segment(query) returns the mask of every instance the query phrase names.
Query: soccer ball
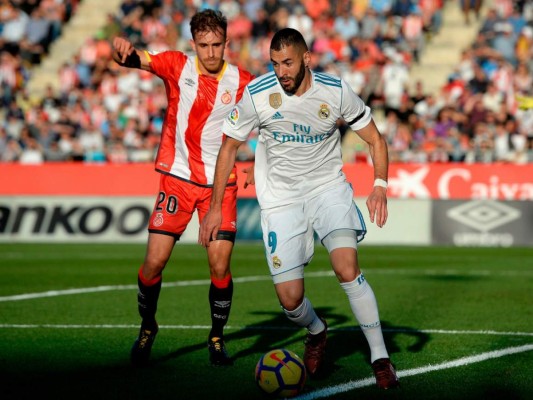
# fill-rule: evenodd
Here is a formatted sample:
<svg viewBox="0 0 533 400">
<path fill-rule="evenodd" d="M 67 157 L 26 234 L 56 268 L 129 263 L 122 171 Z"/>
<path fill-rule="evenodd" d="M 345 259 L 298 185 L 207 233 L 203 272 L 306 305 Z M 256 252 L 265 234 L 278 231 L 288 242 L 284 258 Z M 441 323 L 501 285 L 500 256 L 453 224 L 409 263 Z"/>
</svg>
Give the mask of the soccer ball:
<svg viewBox="0 0 533 400">
<path fill-rule="evenodd" d="M 255 376 L 256 382 L 261 389 L 268 394 L 274 396 L 287 398 L 296 396 L 303 388 L 306 380 L 306 371 L 302 360 L 296 354 L 289 350 L 285 349 L 275 349 L 263 355 L 257 363 L 255 371 Z"/>
</svg>

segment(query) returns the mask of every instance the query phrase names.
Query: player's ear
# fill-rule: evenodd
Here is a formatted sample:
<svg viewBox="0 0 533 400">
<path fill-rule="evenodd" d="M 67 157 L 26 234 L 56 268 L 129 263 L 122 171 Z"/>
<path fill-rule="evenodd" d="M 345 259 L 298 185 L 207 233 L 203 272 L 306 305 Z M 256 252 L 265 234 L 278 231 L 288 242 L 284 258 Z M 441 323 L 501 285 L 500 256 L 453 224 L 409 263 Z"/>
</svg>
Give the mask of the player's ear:
<svg viewBox="0 0 533 400">
<path fill-rule="evenodd" d="M 309 64 L 311 59 L 311 55 L 309 51 L 306 51 L 303 56 L 303 60 L 305 67 L 309 68 Z"/>
<path fill-rule="evenodd" d="M 189 40 L 191 47 L 196 54 L 196 45 L 194 39 L 195 38 L 193 38 Z"/>
</svg>

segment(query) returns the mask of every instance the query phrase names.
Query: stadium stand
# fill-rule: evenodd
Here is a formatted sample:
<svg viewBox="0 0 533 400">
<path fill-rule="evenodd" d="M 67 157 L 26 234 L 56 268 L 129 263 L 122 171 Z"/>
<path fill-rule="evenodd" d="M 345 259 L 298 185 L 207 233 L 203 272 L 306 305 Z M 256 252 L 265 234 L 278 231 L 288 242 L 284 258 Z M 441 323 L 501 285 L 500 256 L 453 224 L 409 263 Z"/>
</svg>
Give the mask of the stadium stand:
<svg viewBox="0 0 533 400">
<path fill-rule="evenodd" d="M 121 162 L 151 161 L 156 150 L 165 106 L 165 93 L 160 81 L 151 74 L 119 68 L 111 60 L 110 39 L 116 35 L 128 36 L 136 45 L 155 51 L 174 49 L 190 52 L 188 19 L 199 8 L 218 8 L 228 17 L 230 42 L 227 59 L 257 74 L 270 70 L 268 49 L 271 32 L 285 26 L 295 27 L 303 32 L 313 51 L 312 68 L 343 76 L 374 110 L 380 130 L 387 137 L 392 162 L 507 162 L 524 163 L 533 161 L 533 111 L 531 106 L 533 66 L 533 1 L 485 0 L 477 14 L 461 9 L 459 0 L 301 0 L 204 0 L 94 0 L 76 1 L 0 0 L 0 15 L 25 14 L 27 20 L 32 19 L 31 39 L 13 28 L 13 18 L 2 17 L 0 24 L 1 46 L 0 57 L 1 91 L 0 161 L 31 163 L 48 161 Z M 343 153 L 346 162 L 367 162 L 366 150 L 355 134 L 340 123 L 343 140 Z M 51 3 L 63 5 L 62 17 L 48 18 L 44 24 L 36 8 Z M 242 148 L 240 160 L 253 159 L 253 139 Z"/>
</svg>

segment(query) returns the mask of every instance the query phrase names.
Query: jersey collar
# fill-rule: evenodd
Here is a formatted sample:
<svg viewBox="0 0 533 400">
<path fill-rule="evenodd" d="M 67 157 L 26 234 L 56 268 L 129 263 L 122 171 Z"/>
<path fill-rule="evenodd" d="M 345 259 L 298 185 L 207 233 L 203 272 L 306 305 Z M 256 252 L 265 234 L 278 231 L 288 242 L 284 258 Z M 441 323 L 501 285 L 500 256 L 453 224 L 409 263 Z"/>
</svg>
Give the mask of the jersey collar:
<svg viewBox="0 0 533 400">
<path fill-rule="evenodd" d="M 224 59 L 224 61 L 223 65 L 219 73 L 216 77 L 217 81 L 220 81 L 222 78 L 227 68 L 228 64 Z M 199 67 L 199 63 L 197 55 L 195 58 L 195 65 L 198 75 L 204 75 L 201 71 Z"/>
</svg>

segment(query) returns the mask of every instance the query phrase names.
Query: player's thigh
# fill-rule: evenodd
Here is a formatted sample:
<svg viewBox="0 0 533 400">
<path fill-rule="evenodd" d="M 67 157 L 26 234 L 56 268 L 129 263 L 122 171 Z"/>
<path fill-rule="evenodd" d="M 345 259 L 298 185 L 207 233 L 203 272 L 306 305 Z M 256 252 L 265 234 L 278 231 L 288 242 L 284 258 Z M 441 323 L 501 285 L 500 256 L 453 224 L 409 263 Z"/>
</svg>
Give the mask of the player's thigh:
<svg viewBox="0 0 533 400">
<path fill-rule="evenodd" d="M 221 225 L 217 234 L 217 240 L 224 240 L 234 243 L 237 229 L 237 185 L 226 186 L 222 203 L 222 220 Z M 202 197 L 197 203 L 198 215 L 200 223 L 202 221 L 209 209 L 212 193 L 212 188 L 204 188 L 204 193 Z"/>
<path fill-rule="evenodd" d="M 197 190 L 201 189 L 189 183 L 167 175 L 161 175 L 159 191 L 153 211 L 150 218 L 148 230 L 152 233 L 171 236 L 178 240 L 184 232 L 190 221 L 195 208 L 196 199 L 200 195 Z"/>
<path fill-rule="evenodd" d="M 302 204 L 294 204 L 261 211 L 261 220 L 266 257 L 271 273 L 274 276 L 285 273 L 300 266 L 305 265 L 309 262 L 313 255 L 314 251 L 313 231 L 304 213 Z"/>
<path fill-rule="evenodd" d="M 353 196 L 353 192 L 349 184 L 339 184 L 318 195 L 309 201 L 307 213 L 313 222 L 313 227 L 322 243 L 326 237 L 336 231 L 350 230 L 355 232 L 356 242 L 362 240 L 366 231 L 366 227 L 361 213 L 354 201 Z M 332 251 L 332 248 L 327 249 Z"/>
</svg>

